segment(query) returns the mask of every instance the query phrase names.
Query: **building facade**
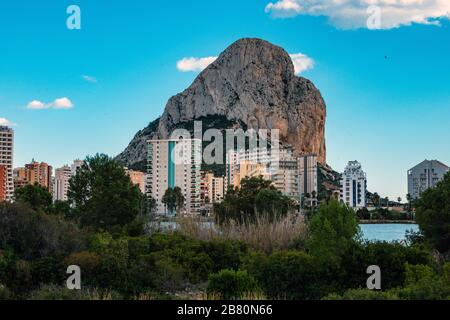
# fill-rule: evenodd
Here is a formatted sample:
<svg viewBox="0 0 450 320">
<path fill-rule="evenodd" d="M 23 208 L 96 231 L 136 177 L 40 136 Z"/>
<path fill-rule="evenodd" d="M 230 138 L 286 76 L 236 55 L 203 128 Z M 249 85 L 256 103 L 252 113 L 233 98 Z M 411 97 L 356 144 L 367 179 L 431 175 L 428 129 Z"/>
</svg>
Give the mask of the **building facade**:
<svg viewBox="0 0 450 320">
<path fill-rule="evenodd" d="M 23 187 L 27 185 L 28 183 L 26 168 L 24 167 L 18 167 L 13 170 L 13 176 L 14 190 L 16 190 Z"/>
<path fill-rule="evenodd" d="M 225 193 L 224 192 L 224 178 L 222 177 L 215 177 L 213 173 L 208 172 L 203 175 L 202 174 L 204 181 L 202 184 L 204 187 L 205 191 L 205 203 L 208 202 L 212 204 L 222 202 Z"/>
<path fill-rule="evenodd" d="M 131 170 L 127 168 L 125 168 L 126 173 L 130 178 L 130 179 L 133 184 L 134 185 L 138 186 L 140 191 L 144 194 L 146 193 L 146 174 L 142 172 L 138 171 Z"/>
<path fill-rule="evenodd" d="M 56 201 L 66 201 L 68 200 L 68 196 L 69 184 L 72 173 L 71 167 L 70 167 L 66 165 L 62 167 L 55 170 L 55 173 L 53 189 L 53 200 Z"/>
<path fill-rule="evenodd" d="M 318 186 L 318 166 L 317 155 L 313 154 L 308 155 L 304 155 L 298 158 L 298 182 L 299 192 L 300 198 L 307 202 L 307 206 L 317 206 Z"/>
<path fill-rule="evenodd" d="M 32 185 L 37 184 L 46 189 L 52 194 L 52 174 L 53 170 L 51 166 L 44 162 L 39 163 L 33 160 L 30 164 L 26 164 L 25 166 L 27 182 Z"/>
<path fill-rule="evenodd" d="M 285 195 L 293 198 L 298 199 L 299 195 L 298 184 L 298 165 L 297 160 L 291 148 L 285 148 L 273 150 L 265 148 L 257 148 L 255 149 L 242 151 L 238 153 L 232 151 L 227 153 L 226 174 L 225 186 L 230 187 L 240 187 L 241 182 L 244 178 L 259 177 L 272 182 L 275 188 Z"/>
<path fill-rule="evenodd" d="M 0 126 L 0 164 L 4 169 L 4 181 L 0 187 L 3 189 L 3 197 L 5 201 L 12 201 L 13 197 L 14 190 L 13 177 L 13 159 L 14 137 L 14 130 L 6 126 Z"/>
<path fill-rule="evenodd" d="M 435 187 L 438 182 L 442 180 L 445 174 L 450 171 L 450 169 L 448 166 L 437 160 L 425 160 L 408 171 L 407 175 L 408 183 L 408 194 L 411 194 L 412 199 L 416 199 L 420 197 L 423 192 L 428 189 Z"/>
<path fill-rule="evenodd" d="M 6 165 L 0 165 L 0 202 L 5 201 L 6 201 L 7 182 L 7 177 L 8 169 Z"/>
<path fill-rule="evenodd" d="M 156 200 L 156 209 L 158 214 L 172 215 L 176 212 L 168 212 L 166 207 L 162 200 L 165 193 L 169 188 L 180 187 L 185 200 L 184 207 L 178 213 L 192 215 L 200 214 L 200 187 L 201 183 L 200 178 L 201 163 L 202 159 L 201 140 L 195 139 L 178 139 L 176 140 L 152 140 L 148 141 L 147 181 L 146 190 L 147 194 Z"/>
<path fill-rule="evenodd" d="M 366 175 L 362 168 L 361 164 L 357 161 L 350 161 L 342 174 L 340 189 L 340 201 L 355 209 L 363 208 L 367 206 L 367 184 Z"/>
</svg>

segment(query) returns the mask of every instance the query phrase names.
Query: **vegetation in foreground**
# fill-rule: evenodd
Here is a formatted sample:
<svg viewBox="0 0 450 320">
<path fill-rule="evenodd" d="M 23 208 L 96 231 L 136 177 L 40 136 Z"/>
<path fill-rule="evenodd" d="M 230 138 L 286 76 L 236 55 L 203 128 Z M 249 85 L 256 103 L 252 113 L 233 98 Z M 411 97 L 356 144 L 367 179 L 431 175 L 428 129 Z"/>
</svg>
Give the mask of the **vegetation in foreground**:
<svg viewBox="0 0 450 320">
<path fill-rule="evenodd" d="M 30 186 L 16 192 L 16 204 L 0 203 L 0 299 L 34 299 L 43 300 L 66 299 L 86 300 L 138 299 L 297 299 L 301 300 L 324 299 L 450 299 L 450 265 L 448 258 L 450 247 L 450 174 L 434 189 L 427 191 L 416 205 L 417 219 L 423 234 L 409 236 L 407 245 L 379 242 L 368 243 L 360 240 L 356 213 L 333 200 L 308 215 L 307 221 L 291 214 L 287 201 L 258 179 L 251 179 L 233 194 L 233 206 L 222 207 L 218 229 L 199 228 L 199 224 L 185 219 L 180 220 L 180 229 L 175 232 L 158 232 L 148 228 L 146 223 L 151 215 L 153 202 L 145 198 L 129 180 L 120 165 L 102 154 L 88 159 L 76 178 L 71 181 L 68 203 L 51 203 L 44 189 L 37 186 Z M 82 271 L 82 290 L 72 291 L 65 288 L 66 270 L 68 265 L 79 265 Z M 378 265 L 382 271 L 382 291 L 366 290 L 367 266 Z M 258 199 L 275 205 L 265 208 Z M 239 203 L 245 203 L 245 210 L 240 209 Z"/>
</svg>

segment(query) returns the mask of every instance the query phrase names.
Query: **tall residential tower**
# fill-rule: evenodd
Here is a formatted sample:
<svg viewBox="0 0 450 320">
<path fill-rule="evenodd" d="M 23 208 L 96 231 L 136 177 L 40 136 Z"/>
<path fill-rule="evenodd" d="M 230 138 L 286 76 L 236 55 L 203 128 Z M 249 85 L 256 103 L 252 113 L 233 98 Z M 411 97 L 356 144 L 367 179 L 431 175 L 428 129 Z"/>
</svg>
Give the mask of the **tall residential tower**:
<svg viewBox="0 0 450 320">
<path fill-rule="evenodd" d="M 355 209 L 363 208 L 367 206 L 367 184 L 366 175 L 362 168 L 361 164 L 357 161 L 350 161 L 345 169 L 341 179 L 340 201 Z"/>
<path fill-rule="evenodd" d="M 11 201 L 13 196 L 14 189 L 13 180 L 13 158 L 14 136 L 14 130 L 6 126 L 0 126 L 0 173 L 3 177 L 0 177 L 0 201 Z"/>
<path fill-rule="evenodd" d="M 195 139 L 179 139 L 177 140 L 152 140 L 148 141 L 148 157 L 147 194 L 156 200 L 156 209 L 158 214 L 168 214 L 172 215 L 176 212 L 169 212 L 162 201 L 165 193 L 169 189 L 180 188 L 185 200 L 184 207 L 178 213 L 193 215 L 200 213 L 200 187 L 201 183 L 200 179 L 201 161 L 201 140 Z"/>
</svg>

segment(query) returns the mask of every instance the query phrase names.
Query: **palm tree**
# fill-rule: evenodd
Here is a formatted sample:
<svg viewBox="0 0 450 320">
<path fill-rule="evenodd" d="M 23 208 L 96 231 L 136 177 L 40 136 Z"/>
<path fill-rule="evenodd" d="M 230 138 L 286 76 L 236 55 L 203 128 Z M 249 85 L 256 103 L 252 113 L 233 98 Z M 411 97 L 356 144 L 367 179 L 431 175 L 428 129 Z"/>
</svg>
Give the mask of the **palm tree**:
<svg viewBox="0 0 450 320">
<path fill-rule="evenodd" d="M 381 199 L 379 195 L 377 195 L 379 194 L 375 192 L 372 197 L 372 201 L 375 207 L 378 208 L 379 208 L 380 204 L 380 199 Z"/>
</svg>

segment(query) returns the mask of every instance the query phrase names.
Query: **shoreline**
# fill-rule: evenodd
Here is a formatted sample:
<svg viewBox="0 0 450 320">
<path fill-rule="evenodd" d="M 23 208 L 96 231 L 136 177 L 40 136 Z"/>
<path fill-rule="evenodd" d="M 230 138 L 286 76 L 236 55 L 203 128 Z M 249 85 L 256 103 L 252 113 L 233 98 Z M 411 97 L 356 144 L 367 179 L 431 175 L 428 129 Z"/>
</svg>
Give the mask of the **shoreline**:
<svg viewBox="0 0 450 320">
<path fill-rule="evenodd" d="M 360 220 L 359 223 L 360 225 L 375 224 L 409 224 L 414 225 L 418 223 L 416 221 L 406 220 Z"/>
</svg>

